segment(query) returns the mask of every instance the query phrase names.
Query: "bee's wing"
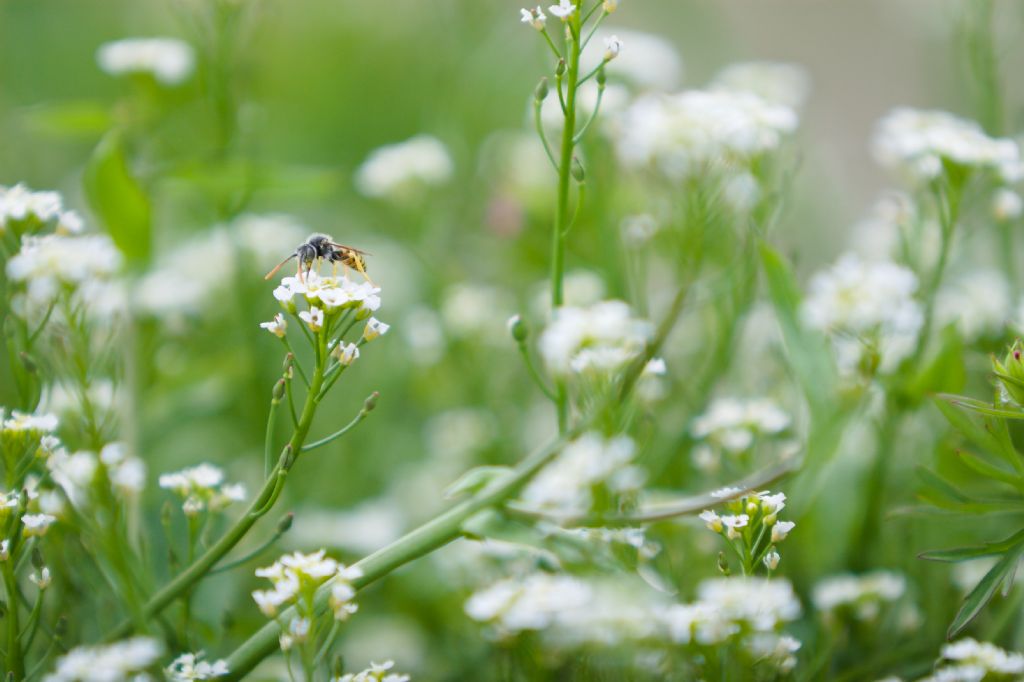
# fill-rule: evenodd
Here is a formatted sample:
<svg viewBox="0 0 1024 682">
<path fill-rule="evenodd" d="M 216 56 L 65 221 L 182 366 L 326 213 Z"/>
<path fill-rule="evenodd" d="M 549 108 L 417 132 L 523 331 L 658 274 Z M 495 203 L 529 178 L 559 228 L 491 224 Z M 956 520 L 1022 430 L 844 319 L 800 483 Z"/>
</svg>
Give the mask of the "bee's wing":
<svg viewBox="0 0 1024 682">
<path fill-rule="evenodd" d="M 331 242 L 331 246 L 336 249 L 342 249 L 354 252 L 363 255 L 372 255 L 371 253 L 349 246 Z"/>
<path fill-rule="evenodd" d="M 278 264 L 269 272 L 265 276 L 265 280 L 268 280 L 272 278 L 287 262 L 296 257 L 297 253 L 293 253 L 287 257 Z"/>
</svg>

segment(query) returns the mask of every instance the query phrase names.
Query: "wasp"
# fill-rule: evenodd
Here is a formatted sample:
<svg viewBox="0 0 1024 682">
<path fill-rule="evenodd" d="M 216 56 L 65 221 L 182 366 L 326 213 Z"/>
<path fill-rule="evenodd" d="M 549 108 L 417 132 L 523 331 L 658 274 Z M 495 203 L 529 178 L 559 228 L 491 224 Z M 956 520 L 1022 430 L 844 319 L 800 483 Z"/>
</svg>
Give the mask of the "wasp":
<svg viewBox="0 0 1024 682">
<path fill-rule="evenodd" d="M 350 267 L 358 272 L 368 281 L 372 282 L 367 274 L 364 256 L 369 254 L 361 250 L 334 242 L 331 236 L 323 234 L 313 234 L 304 242 L 297 247 L 294 252 L 279 263 L 265 276 L 265 280 L 270 280 L 289 260 L 297 259 L 297 275 L 301 281 L 304 274 L 311 272 L 315 263 L 326 261 L 331 262 L 336 268 L 339 263 L 346 269 Z"/>
</svg>

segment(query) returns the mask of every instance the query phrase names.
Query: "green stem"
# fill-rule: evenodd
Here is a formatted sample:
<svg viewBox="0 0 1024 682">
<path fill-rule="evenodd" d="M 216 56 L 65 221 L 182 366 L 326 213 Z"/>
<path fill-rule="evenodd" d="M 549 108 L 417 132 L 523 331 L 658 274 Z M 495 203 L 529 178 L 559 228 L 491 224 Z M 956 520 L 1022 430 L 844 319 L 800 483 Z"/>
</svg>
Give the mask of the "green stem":
<svg viewBox="0 0 1024 682">
<path fill-rule="evenodd" d="M 308 444 L 303 447 L 303 452 L 307 452 L 332 442 L 344 435 L 368 416 L 369 412 L 365 409 L 361 409 L 359 413 L 348 424 L 332 434 L 321 439 Z"/>
<path fill-rule="evenodd" d="M 878 429 L 874 460 L 867 484 L 868 486 L 861 524 L 856 540 L 848 549 L 848 564 L 856 571 L 866 570 L 871 564 L 871 560 L 877 553 L 880 538 L 878 537 L 888 477 L 894 453 L 894 448 L 902 417 L 901 411 L 891 404 L 887 404 L 885 416 Z"/>
<path fill-rule="evenodd" d="M 13 571 L 12 562 L 9 560 L 4 562 L 2 570 L 5 589 L 7 596 L 8 608 L 5 617 L 7 621 L 7 670 L 12 673 L 15 680 L 22 679 L 25 671 L 22 650 L 19 640 L 19 621 L 18 590 L 17 581 Z"/>
<path fill-rule="evenodd" d="M 265 474 L 265 479 L 269 479 L 273 468 L 273 444 L 274 438 L 276 409 L 280 401 L 276 398 L 272 398 L 268 416 L 265 434 Z"/>
<path fill-rule="evenodd" d="M 208 574 L 210 570 L 242 540 L 257 521 L 269 511 L 280 492 L 280 476 L 272 475 L 266 480 L 262 489 L 245 514 L 211 547 L 186 569 L 161 589 L 143 605 L 142 611 L 145 618 L 152 618 Z M 302 413 L 291 439 L 285 450 L 285 458 L 291 458 L 290 453 L 300 453 L 313 421 L 317 407 L 315 399 L 323 383 L 323 362 L 316 367 Z M 134 630 L 134 623 L 126 620 L 106 634 L 105 641 L 111 641 L 123 638 Z M 278 466 L 280 470 L 286 463 L 282 461 Z M 321 338 L 319 343 L 324 344 L 325 340 Z"/>
<path fill-rule="evenodd" d="M 525 342 L 516 343 L 531 377 L 543 394 L 553 401 L 557 401 L 554 393 L 546 384 L 537 369 L 530 355 L 529 350 Z"/>
</svg>

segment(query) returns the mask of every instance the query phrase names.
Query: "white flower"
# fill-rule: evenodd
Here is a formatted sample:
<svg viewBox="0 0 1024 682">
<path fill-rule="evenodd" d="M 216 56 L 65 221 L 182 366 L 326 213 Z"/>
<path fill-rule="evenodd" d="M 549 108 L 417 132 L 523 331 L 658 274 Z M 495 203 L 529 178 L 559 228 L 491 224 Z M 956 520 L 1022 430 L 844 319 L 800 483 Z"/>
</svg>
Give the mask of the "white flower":
<svg viewBox="0 0 1024 682">
<path fill-rule="evenodd" d="M 779 521 L 772 526 L 771 537 L 771 543 L 778 543 L 784 540 L 788 534 L 795 526 L 795 522 L 787 521 Z"/>
<path fill-rule="evenodd" d="M 219 511 L 233 502 L 245 500 L 245 487 L 240 484 L 225 484 L 223 469 L 207 463 L 202 464 L 176 472 L 162 475 L 158 478 L 159 487 L 172 491 L 183 499 L 186 512 L 193 515 L 208 507 L 212 511 Z"/>
<path fill-rule="evenodd" d="M 541 31 L 545 29 L 546 16 L 539 5 L 533 10 L 527 9 L 520 9 L 522 22 L 530 25 L 537 30 Z"/>
<path fill-rule="evenodd" d="M 957 117 L 945 112 L 898 108 L 879 121 L 874 140 L 874 152 L 877 159 L 883 166 L 897 169 L 916 182 L 927 182 L 942 173 L 944 161 L 970 169 L 990 169 L 1006 182 L 1014 182 L 1020 179 L 1023 172 L 1019 147 L 1012 139 L 990 138 L 977 123 Z"/>
<path fill-rule="evenodd" d="M 781 560 L 780 554 L 776 551 L 773 550 L 764 555 L 763 562 L 767 569 L 774 571 L 778 566 Z"/>
<path fill-rule="evenodd" d="M 34 572 L 29 575 L 29 580 L 37 586 L 40 591 L 45 590 L 50 585 L 52 580 L 51 573 L 48 567 L 44 566 L 38 574 Z"/>
<path fill-rule="evenodd" d="M 804 67 L 794 64 L 771 62 L 745 62 L 731 65 L 719 72 L 712 81 L 712 89 L 753 93 L 771 103 L 799 110 L 807 98 L 810 79 Z"/>
<path fill-rule="evenodd" d="M 311 331 L 318 332 L 322 329 L 324 320 L 324 312 L 320 308 L 314 307 L 307 311 L 301 311 L 298 318 L 307 323 Z"/>
<path fill-rule="evenodd" d="M 748 514 L 740 514 L 738 515 L 725 515 L 721 517 L 721 522 L 726 529 L 726 534 L 729 539 L 734 539 L 740 536 L 739 529 L 748 526 L 750 518 Z"/>
<path fill-rule="evenodd" d="M 540 351 L 549 369 L 555 374 L 608 374 L 619 370 L 642 352 L 652 332 L 650 323 L 632 316 L 628 305 L 620 301 L 604 301 L 587 308 L 565 307 L 556 310 L 552 321 L 540 336 L 539 345 Z"/>
<path fill-rule="evenodd" d="M 330 354 L 338 361 L 341 366 L 346 367 L 352 364 L 361 355 L 358 347 L 355 343 L 341 344 L 340 343 L 335 345 Z"/>
<path fill-rule="evenodd" d="M 732 486 L 728 486 L 714 491 L 710 493 L 710 496 L 717 499 L 722 499 L 735 497 L 744 491 L 744 489 Z"/>
<path fill-rule="evenodd" d="M 351 579 L 352 573 L 348 572 L 333 559 L 326 557 L 324 549 L 311 554 L 296 552 L 281 557 L 269 567 L 255 569 L 256 576 L 266 578 L 272 582 L 273 589 L 264 591 L 253 591 L 252 596 L 263 613 L 269 617 L 275 617 L 281 607 L 292 602 L 304 590 L 313 589 L 337 574 L 341 580 Z M 290 633 L 293 641 L 296 633 Z"/>
<path fill-rule="evenodd" d="M 10 558 L 9 549 L 9 540 L 5 539 L 6 540 L 0 541 L 0 561 L 6 561 Z"/>
<path fill-rule="evenodd" d="M 885 372 L 892 371 L 914 348 L 924 317 L 922 307 L 913 297 L 919 283 L 913 272 L 902 266 L 887 262 L 864 262 L 856 254 L 846 253 L 830 269 L 817 273 L 810 281 L 808 294 L 803 303 L 801 313 L 803 320 L 808 326 L 832 335 L 841 370 L 845 373 L 854 372 L 865 349 L 864 341 L 873 344 L 881 359 L 880 369 Z"/>
<path fill-rule="evenodd" d="M 390 325 L 386 324 L 372 317 L 367 322 L 363 334 L 363 338 L 367 341 L 371 341 L 384 334 L 389 330 Z"/>
<path fill-rule="evenodd" d="M 997 221 L 1002 222 L 1013 220 L 1021 216 L 1024 211 L 1024 201 L 1018 193 L 1014 191 L 1004 187 L 995 192 L 992 199 L 992 212 L 993 216 Z"/>
<path fill-rule="evenodd" d="M 23 184 L 17 184 L 11 187 L 0 186 L 0 235 L 5 231 L 7 223 L 34 219 L 44 223 L 51 221 L 55 218 L 61 220 L 71 212 L 64 212 L 62 208 L 62 198 L 57 192 L 47 191 L 41 191 L 35 192 L 29 189 Z M 68 219 L 72 226 L 77 215 L 72 214 Z M 69 233 L 76 230 L 68 229 Z"/>
<path fill-rule="evenodd" d="M 2 421 L 2 427 L 3 431 L 34 431 L 44 433 L 51 433 L 57 429 L 58 423 L 57 417 L 51 414 L 28 414 L 17 411 L 12 411 L 10 418 L 6 419 Z M 0 418 L 4 413 L 0 411 Z"/>
<path fill-rule="evenodd" d="M 649 94 L 636 99 L 630 107 L 612 120 L 612 131 L 618 156 L 628 168 L 654 168 L 674 180 L 681 180 L 699 174 L 746 171 L 755 158 L 778 149 L 787 135 L 796 129 L 798 121 L 796 112 L 787 107 L 771 103 L 749 92 L 691 90 L 674 95 Z"/>
<path fill-rule="evenodd" d="M 577 10 L 573 0 L 559 0 L 559 4 L 555 5 L 549 6 L 549 12 L 563 21 L 563 22 L 568 21 L 569 17 Z"/>
<path fill-rule="evenodd" d="M 971 665 L 980 667 L 983 673 L 992 673 L 999 676 L 1019 676 L 1024 673 L 1024 654 L 1016 652 L 1009 652 L 987 642 L 979 642 L 970 638 L 966 638 L 944 645 L 941 651 L 941 657 L 946 660 L 956 662 L 960 665 Z"/>
<path fill-rule="evenodd" d="M 39 514 L 27 514 L 22 516 L 21 520 L 24 527 L 24 532 L 26 536 L 41 536 L 45 535 L 48 529 L 56 520 L 54 516 L 47 514 L 41 513 Z"/>
<path fill-rule="evenodd" d="M 173 682 L 189 682 L 199 680 L 208 680 L 223 676 L 229 672 L 227 663 L 224 659 L 211 662 L 203 660 L 204 655 L 202 651 L 197 653 L 185 653 L 173 660 L 166 670 L 169 679 Z"/>
<path fill-rule="evenodd" d="M 905 592 L 906 582 L 903 576 L 892 572 L 880 570 L 858 576 L 848 574 L 829 577 L 818 582 L 813 591 L 813 602 L 819 611 L 833 611 L 841 607 L 851 608 L 855 617 L 861 620 L 872 620 L 878 615 L 881 603 L 897 601 Z"/>
<path fill-rule="evenodd" d="M 284 317 L 281 313 L 275 315 L 273 320 L 269 322 L 264 322 L 260 324 L 261 328 L 265 329 L 279 338 L 284 338 L 287 327 L 287 323 Z"/>
<path fill-rule="evenodd" d="M 602 7 L 604 13 L 609 14 L 613 13 L 618 8 L 619 0 L 603 0 Z"/>
<path fill-rule="evenodd" d="M 604 59 L 606 62 L 611 61 L 619 55 L 623 46 L 622 40 L 616 35 L 606 37 L 604 42 L 605 46 Z"/>
<path fill-rule="evenodd" d="M 763 436 L 774 436 L 786 430 L 791 422 L 790 416 L 772 401 L 764 398 L 743 400 L 731 398 L 721 398 L 715 400 L 703 414 L 694 419 L 690 429 L 692 435 L 698 440 L 706 440 L 714 445 L 731 453 L 737 453 L 745 451 L 753 445 L 756 438 Z"/>
<path fill-rule="evenodd" d="M 149 637 L 136 637 L 107 645 L 77 647 L 58 659 L 54 672 L 43 677 L 44 682 L 125 682 L 149 679 L 143 675 L 163 654 L 163 648 L 159 641 Z"/>
<path fill-rule="evenodd" d="M 628 465 L 632 460 L 635 449 L 633 441 L 624 435 L 605 440 L 600 434 L 590 432 L 583 435 L 570 443 L 546 466 L 530 482 L 523 491 L 522 499 L 530 504 L 555 513 L 570 515 L 587 511 L 592 505 L 592 488 L 602 482 L 619 491 L 636 487 L 640 483 L 631 475 L 636 470 Z"/>
<path fill-rule="evenodd" d="M 411 679 L 409 675 L 390 672 L 393 668 L 395 664 L 393 660 L 388 660 L 381 663 L 371 662 L 370 667 L 358 673 L 348 673 L 336 678 L 332 678 L 332 682 L 407 682 Z"/>
<path fill-rule="evenodd" d="M 443 143 L 431 136 L 419 135 L 408 140 L 376 149 L 356 171 L 355 186 L 364 195 L 375 198 L 387 197 L 401 199 L 421 188 L 442 185 L 450 179 L 454 171 L 452 159 Z"/>
<path fill-rule="evenodd" d="M 193 70 L 195 58 L 192 48 L 185 42 L 171 38 L 135 38 L 121 40 L 104 44 L 98 49 L 96 57 L 100 68 L 108 74 L 117 76 L 127 74 L 148 73 L 163 85 L 175 85 L 187 79 Z"/>
<path fill-rule="evenodd" d="M 347 567 L 340 565 L 331 583 L 331 590 L 329 604 L 336 620 L 345 620 L 358 610 L 358 606 L 352 601 L 356 594 L 356 590 L 352 583 L 352 581 L 362 576 L 362 571 L 357 567 Z"/>
<path fill-rule="evenodd" d="M 722 532 L 723 528 L 723 523 L 721 517 L 715 512 L 711 510 L 706 510 L 701 512 L 699 518 L 704 521 L 708 529 L 718 533 Z"/>
</svg>

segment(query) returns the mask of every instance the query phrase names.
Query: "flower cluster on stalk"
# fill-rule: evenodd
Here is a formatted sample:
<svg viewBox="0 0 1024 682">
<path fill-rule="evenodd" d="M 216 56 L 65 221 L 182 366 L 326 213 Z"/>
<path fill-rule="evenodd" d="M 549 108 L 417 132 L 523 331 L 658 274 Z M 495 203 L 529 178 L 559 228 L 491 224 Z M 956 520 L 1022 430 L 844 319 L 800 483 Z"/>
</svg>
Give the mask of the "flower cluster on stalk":
<svg viewBox="0 0 1024 682">
<path fill-rule="evenodd" d="M 815 586 L 812 597 L 816 609 L 824 615 L 826 619 L 834 620 L 846 617 L 862 621 L 873 621 L 877 619 L 884 606 L 896 602 L 904 595 L 906 588 L 906 580 L 902 575 L 890 571 L 878 570 L 860 575 L 847 574 L 834 576 L 819 581 Z"/>
<path fill-rule="evenodd" d="M 705 510 L 699 516 L 709 529 L 725 538 L 739 560 L 743 575 L 752 575 L 762 564 L 770 573 L 776 569 L 781 559 L 776 547 L 784 540 L 797 524 L 779 519 L 778 515 L 785 506 L 786 495 L 782 493 L 773 494 L 767 491 L 743 494 L 737 489 L 726 488 L 711 494 L 716 497 L 731 498 L 724 506 L 729 513 L 721 515 L 711 510 Z M 720 559 L 721 568 L 728 573 L 728 565 L 724 557 Z"/>
<path fill-rule="evenodd" d="M 44 682 L 96 682 L 100 680 L 111 682 L 146 682 L 153 679 L 147 672 L 163 654 L 163 647 L 158 640 L 148 637 L 136 637 L 106 645 L 77 647 L 60 657 L 57 661 L 55 670 L 43 677 Z"/>
<path fill-rule="evenodd" d="M 223 469 L 208 463 L 203 463 L 196 466 L 187 468 L 177 472 L 162 474 L 159 478 L 159 486 L 172 492 L 182 498 L 186 515 L 194 515 L 206 509 L 218 511 L 235 502 L 243 501 L 246 496 L 245 486 L 239 483 L 227 484 Z"/>
</svg>

